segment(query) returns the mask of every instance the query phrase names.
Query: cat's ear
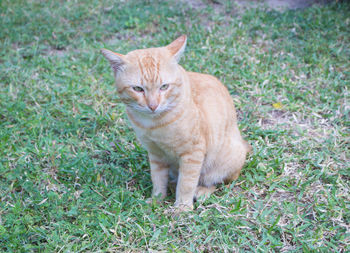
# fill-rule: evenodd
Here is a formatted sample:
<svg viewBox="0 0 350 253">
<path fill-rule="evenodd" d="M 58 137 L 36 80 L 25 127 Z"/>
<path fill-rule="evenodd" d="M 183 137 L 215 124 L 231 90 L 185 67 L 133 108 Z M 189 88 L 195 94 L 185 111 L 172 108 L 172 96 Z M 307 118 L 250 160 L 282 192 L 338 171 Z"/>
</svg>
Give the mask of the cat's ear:
<svg viewBox="0 0 350 253">
<path fill-rule="evenodd" d="M 174 57 L 178 63 L 185 49 L 187 40 L 187 36 L 185 35 L 183 35 L 179 37 L 178 38 L 168 45 L 166 47 Z"/>
<path fill-rule="evenodd" d="M 125 56 L 121 54 L 113 52 L 109 50 L 105 49 L 101 49 L 101 52 L 110 63 L 115 73 L 116 74 L 122 70 L 125 64 Z"/>
</svg>

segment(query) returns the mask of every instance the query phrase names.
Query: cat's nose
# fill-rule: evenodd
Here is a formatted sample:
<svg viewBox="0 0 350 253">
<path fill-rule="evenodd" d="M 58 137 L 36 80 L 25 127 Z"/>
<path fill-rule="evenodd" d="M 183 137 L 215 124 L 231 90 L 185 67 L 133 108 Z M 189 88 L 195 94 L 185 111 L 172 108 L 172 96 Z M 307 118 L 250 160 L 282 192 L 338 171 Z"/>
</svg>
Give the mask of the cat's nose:
<svg viewBox="0 0 350 253">
<path fill-rule="evenodd" d="M 151 103 L 149 104 L 148 105 L 148 106 L 153 112 L 157 109 L 158 105 L 157 103 Z"/>
<path fill-rule="evenodd" d="M 150 92 L 146 98 L 147 105 L 152 112 L 154 112 L 157 108 L 158 107 L 160 102 L 159 100 L 159 96 L 156 95 L 158 94 L 155 94 L 151 92 Z"/>
</svg>

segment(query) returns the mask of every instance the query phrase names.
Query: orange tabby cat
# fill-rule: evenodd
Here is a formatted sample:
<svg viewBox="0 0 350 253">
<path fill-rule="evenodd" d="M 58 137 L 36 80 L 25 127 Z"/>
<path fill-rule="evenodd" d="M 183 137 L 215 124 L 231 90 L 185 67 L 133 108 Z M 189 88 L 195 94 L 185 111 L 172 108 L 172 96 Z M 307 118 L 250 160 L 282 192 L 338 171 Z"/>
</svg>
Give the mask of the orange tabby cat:
<svg viewBox="0 0 350 253">
<path fill-rule="evenodd" d="M 183 35 L 165 47 L 144 49 L 132 51 L 125 55 L 120 54 L 104 49 L 100 50 L 109 61 L 114 71 L 117 89 L 120 99 L 126 106 L 126 111 L 138 138 L 148 151 L 153 189 L 152 195 L 163 198 L 167 195 L 168 175 L 174 175 L 177 181 L 175 206 L 182 210 L 188 210 L 193 208 L 193 198 L 204 194 L 206 195 L 215 190 L 215 184 L 231 181 L 237 179 L 250 147 L 242 138 L 238 129 L 235 109 L 227 88 L 214 77 L 209 75 L 185 71 L 178 63 L 186 45 L 187 36 Z"/>
</svg>

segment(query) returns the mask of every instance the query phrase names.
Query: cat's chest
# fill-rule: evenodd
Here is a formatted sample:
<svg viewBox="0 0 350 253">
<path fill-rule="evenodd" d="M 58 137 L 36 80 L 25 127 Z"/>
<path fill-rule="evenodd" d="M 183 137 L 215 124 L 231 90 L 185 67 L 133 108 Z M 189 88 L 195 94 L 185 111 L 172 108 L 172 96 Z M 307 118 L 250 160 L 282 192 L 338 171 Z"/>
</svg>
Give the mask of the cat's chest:
<svg viewBox="0 0 350 253">
<path fill-rule="evenodd" d="M 174 136 L 171 134 L 155 131 L 142 131 L 139 135 L 141 142 L 147 146 L 148 146 L 161 149 L 167 152 L 171 152 L 174 148 L 173 144 L 175 140 Z"/>
<path fill-rule="evenodd" d="M 161 156 L 174 161 L 179 159 L 179 155 L 189 150 L 195 143 L 199 143 L 200 133 L 199 125 L 197 114 L 191 115 L 185 110 L 177 110 L 167 115 L 160 121 L 152 121 L 146 118 L 140 119 L 140 117 L 136 119 L 130 114 L 128 114 L 136 134 L 138 138 L 148 151 L 155 155 Z M 147 122 L 146 126 L 137 123 L 141 122 Z"/>
<path fill-rule="evenodd" d="M 142 144 L 146 147 L 148 151 L 163 157 L 164 157 L 168 158 L 166 159 L 174 161 L 178 159 L 179 150 L 178 149 L 177 144 L 179 141 L 182 142 L 182 140 L 179 140 L 179 135 L 167 134 L 167 133 L 147 131 L 148 132 L 143 132 L 138 134 L 138 136 Z"/>
</svg>

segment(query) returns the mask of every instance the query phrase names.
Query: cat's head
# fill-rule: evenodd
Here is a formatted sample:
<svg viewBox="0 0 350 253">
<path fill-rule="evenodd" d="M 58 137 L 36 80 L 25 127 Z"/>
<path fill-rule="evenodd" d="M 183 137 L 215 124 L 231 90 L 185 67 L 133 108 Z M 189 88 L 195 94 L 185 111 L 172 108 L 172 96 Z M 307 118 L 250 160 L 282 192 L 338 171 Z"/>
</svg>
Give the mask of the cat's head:
<svg viewBox="0 0 350 253">
<path fill-rule="evenodd" d="M 175 107 L 181 95 L 183 87 L 182 79 L 183 75 L 178 62 L 185 48 L 187 37 L 184 34 L 165 47 L 143 49 L 132 51 L 125 55 L 119 54 L 106 49 L 100 50 L 109 61 L 113 69 L 116 81 L 117 89 L 120 99 L 131 109 L 145 114 L 156 115 L 169 110 Z"/>
</svg>

